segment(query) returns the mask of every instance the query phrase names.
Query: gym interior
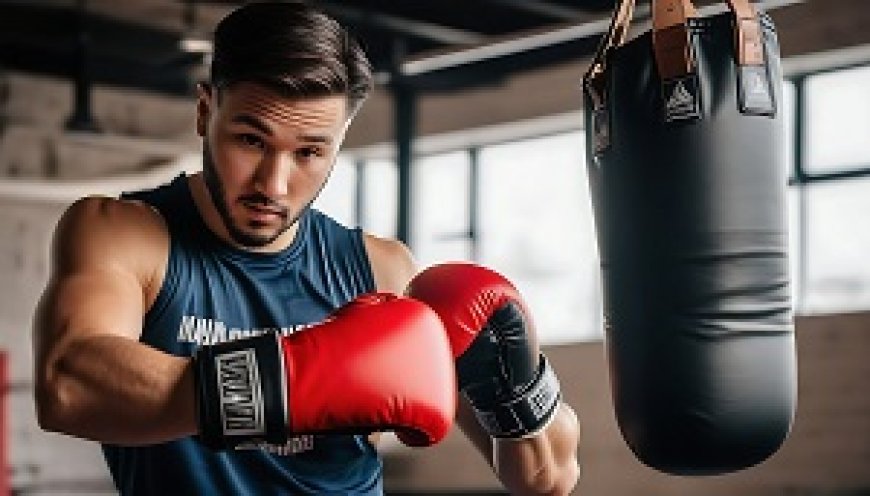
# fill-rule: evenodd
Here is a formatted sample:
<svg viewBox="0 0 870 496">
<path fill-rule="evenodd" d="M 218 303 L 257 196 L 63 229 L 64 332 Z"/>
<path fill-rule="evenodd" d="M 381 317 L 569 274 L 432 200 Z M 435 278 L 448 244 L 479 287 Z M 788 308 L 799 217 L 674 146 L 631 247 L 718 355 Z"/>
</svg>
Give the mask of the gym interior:
<svg viewBox="0 0 870 496">
<path fill-rule="evenodd" d="M 315 2 L 362 38 L 375 68 L 377 87 L 352 124 L 330 178 L 314 205 L 344 224 L 407 243 L 421 267 L 450 260 L 473 261 L 499 270 L 514 282 L 529 304 L 544 349 L 560 378 L 564 400 L 576 410 L 580 425 L 578 494 L 601 496 L 853 496 L 870 495 L 870 230 L 870 4 L 865 0 L 760 0 L 754 4 L 773 19 L 782 55 L 782 98 L 776 111 L 784 113 L 789 259 L 797 361 L 797 408 L 790 434 L 776 453 L 758 465 L 720 476 L 674 476 L 641 464 L 626 444 L 617 425 L 607 356 L 600 262 L 587 171 L 587 135 L 582 80 L 611 20 L 614 0 L 435 0 L 407 2 L 319 0 Z M 0 493 L 26 495 L 117 494 L 97 443 L 41 430 L 34 414 L 33 310 L 49 277 L 51 236 L 62 212 L 78 198 L 149 188 L 201 169 L 201 142 L 195 131 L 195 84 L 207 76 L 211 32 L 222 16 L 243 2 L 223 0 L 0 0 L 0 403 Z M 425 449 L 407 447 L 388 435 L 380 445 L 386 494 L 506 494 L 484 460 L 456 428 L 443 442 Z M 629 38 L 651 29 L 650 3 L 639 1 Z M 725 2 L 695 1 L 702 15 L 726 10 Z"/>
</svg>

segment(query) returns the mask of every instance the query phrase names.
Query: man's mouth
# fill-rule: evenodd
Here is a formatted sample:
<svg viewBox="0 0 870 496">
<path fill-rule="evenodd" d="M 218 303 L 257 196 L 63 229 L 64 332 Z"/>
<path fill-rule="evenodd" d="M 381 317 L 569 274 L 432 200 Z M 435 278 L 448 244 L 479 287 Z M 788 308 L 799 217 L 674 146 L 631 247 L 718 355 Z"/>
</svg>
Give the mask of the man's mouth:
<svg viewBox="0 0 870 496">
<path fill-rule="evenodd" d="M 277 208 L 260 203 L 250 202 L 242 202 L 251 215 L 254 221 L 267 222 L 278 220 L 283 220 L 286 216 L 286 210 L 281 208 Z"/>
</svg>

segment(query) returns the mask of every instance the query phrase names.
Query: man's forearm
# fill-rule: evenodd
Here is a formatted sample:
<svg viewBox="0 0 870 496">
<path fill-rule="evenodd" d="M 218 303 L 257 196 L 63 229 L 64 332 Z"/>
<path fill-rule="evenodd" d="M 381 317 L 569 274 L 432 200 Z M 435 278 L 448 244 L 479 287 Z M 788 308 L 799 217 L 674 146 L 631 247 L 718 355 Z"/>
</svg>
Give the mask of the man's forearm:
<svg viewBox="0 0 870 496">
<path fill-rule="evenodd" d="M 154 444 L 196 433 L 195 406 L 192 370 L 188 359 L 173 356 L 122 336 L 100 335 L 79 338 L 69 343 L 38 373 L 37 388 L 37 411 L 40 424 L 43 428 L 101 442 L 125 445 Z"/>
<path fill-rule="evenodd" d="M 579 474 L 576 454 L 579 436 L 579 429 L 575 412 L 567 405 L 562 402 L 556 415 L 548 426 L 539 435 L 524 439 L 495 439 L 493 443 L 493 467 L 497 476 L 511 493 L 519 495 L 530 494 L 561 495 L 569 494 L 576 484 Z"/>
</svg>

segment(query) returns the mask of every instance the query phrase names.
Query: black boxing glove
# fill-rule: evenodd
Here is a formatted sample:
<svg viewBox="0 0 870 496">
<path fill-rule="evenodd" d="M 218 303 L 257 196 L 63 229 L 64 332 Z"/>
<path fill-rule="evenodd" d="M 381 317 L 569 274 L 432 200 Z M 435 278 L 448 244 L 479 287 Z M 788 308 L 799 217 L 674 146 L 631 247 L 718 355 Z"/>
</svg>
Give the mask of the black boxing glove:
<svg viewBox="0 0 870 496">
<path fill-rule="evenodd" d="M 444 322 L 456 361 L 457 377 L 460 391 L 472 406 L 479 422 L 490 435 L 497 438 L 520 438 L 534 436 L 546 427 L 557 411 L 560 400 L 560 387 L 554 371 L 539 348 L 530 316 L 517 290 L 502 276 L 488 269 L 471 264 L 451 263 L 431 267 L 417 275 L 408 286 L 407 294 L 431 306 Z"/>
</svg>

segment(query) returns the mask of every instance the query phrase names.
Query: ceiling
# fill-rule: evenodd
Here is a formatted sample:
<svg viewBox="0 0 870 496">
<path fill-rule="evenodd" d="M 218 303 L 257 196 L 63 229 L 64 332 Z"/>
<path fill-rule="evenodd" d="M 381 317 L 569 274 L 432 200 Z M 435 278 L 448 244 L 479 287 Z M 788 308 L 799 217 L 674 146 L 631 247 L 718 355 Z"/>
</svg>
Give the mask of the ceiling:
<svg viewBox="0 0 870 496">
<path fill-rule="evenodd" d="M 608 19 L 614 0 L 316 0 L 312 1 L 350 27 L 364 43 L 376 69 L 383 76 L 396 73 L 394 61 L 439 60 L 444 63 L 418 68 L 402 80 L 422 90 L 449 90 L 490 82 L 513 72 L 586 56 L 596 47 L 600 30 L 573 32 L 569 29 Z M 190 94 L 194 82 L 205 74 L 206 53 L 182 50 L 181 40 L 192 38 L 207 40 L 219 19 L 242 1 L 155 0 L 0 0 L 0 67 L 104 84 L 181 95 Z M 487 62 L 464 63 L 431 57 L 500 43 L 520 37 L 562 31 L 561 38 L 507 57 L 495 57 Z"/>
</svg>

